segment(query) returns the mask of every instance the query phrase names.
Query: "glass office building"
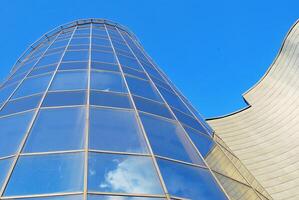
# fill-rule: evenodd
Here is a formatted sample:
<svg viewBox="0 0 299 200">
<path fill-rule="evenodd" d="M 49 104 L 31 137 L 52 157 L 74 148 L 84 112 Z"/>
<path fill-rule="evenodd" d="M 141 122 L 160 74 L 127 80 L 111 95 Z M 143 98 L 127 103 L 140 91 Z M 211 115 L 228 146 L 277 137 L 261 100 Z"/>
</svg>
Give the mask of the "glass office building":
<svg viewBox="0 0 299 200">
<path fill-rule="evenodd" d="M 263 196 L 263 192 L 252 185 L 239 171 L 227 156 L 216 151 L 225 147 L 216 141 L 212 130 L 184 96 L 175 87 L 145 52 L 135 36 L 123 26 L 108 21 L 95 19 L 77 21 L 59 27 L 49 32 L 28 48 L 15 64 L 9 76 L 0 87 L 0 199 L 67 200 L 102 200 L 111 199 L 120 200 L 199 199 L 217 200 L 238 199 L 243 193 L 251 199 L 269 199 Z M 235 186 L 241 183 L 242 187 Z M 236 192 L 239 196 L 233 197 Z"/>
</svg>

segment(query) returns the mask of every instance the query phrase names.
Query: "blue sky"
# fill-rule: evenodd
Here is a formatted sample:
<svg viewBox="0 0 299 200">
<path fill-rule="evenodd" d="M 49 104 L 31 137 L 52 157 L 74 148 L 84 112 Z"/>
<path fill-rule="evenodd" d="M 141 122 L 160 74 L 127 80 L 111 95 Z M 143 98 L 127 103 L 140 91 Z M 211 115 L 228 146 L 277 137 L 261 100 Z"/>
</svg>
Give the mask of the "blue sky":
<svg viewBox="0 0 299 200">
<path fill-rule="evenodd" d="M 137 36 L 149 54 L 176 85 L 204 116 L 211 117 L 229 113 L 245 106 L 241 94 L 251 87 L 265 72 L 275 57 L 288 30 L 297 19 L 299 15 L 298 7 L 299 1 L 259 1 L 255 0 L 247 1 L 209 1 L 191 0 L 187 1 L 171 0 L 152 0 L 148 1 L 142 0 L 49 0 L 2 0 L 0 8 L 1 27 L 0 36 L 0 80 L 3 80 L 18 57 L 28 46 L 44 33 L 57 26 L 81 18 L 104 18 L 113 20 L 130 28 Z"/>
</svg>

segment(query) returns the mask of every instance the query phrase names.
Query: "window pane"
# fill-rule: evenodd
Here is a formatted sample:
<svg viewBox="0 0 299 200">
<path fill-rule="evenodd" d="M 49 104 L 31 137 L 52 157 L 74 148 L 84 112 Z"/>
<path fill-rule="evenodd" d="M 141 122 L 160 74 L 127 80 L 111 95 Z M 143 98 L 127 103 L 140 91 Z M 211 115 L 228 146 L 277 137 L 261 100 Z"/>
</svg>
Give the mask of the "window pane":
<svg viewBox="0 0 299 200">
<path fill-rule="evenodd" d="M 132 58 L 118 54 L 118 58 L 121 65 L 124 66 L 132 68 L 138 70 L 142 70 L 142 68 L 138 62 L 135 58 Z"/>
<path fill-rule="evenodd" d="M 33 96 L 27 97 L 12 101 L 9 101 L 0 112 L 0 115 L 5 115 L 19 112 L 27 110 L 31 110 L 32 109 L 37 108 L 37 107 L 40 102 L 42 96 L 40 95 L 37 95 Z"/>
<path fill-rule="evenodd" d="M 209 153 L 214 146 L 214 142 L 211 138 L 200 133 L 190 128 L 186 127 L 184 127 L 190 137 L 195 145 L 202 155 L 204 158 Z"/>
<path fill-rule="evenodd" d="M 120 69 L 119 71 L 119 66 L 117 65 L 107 63 L 93 62 L 91 64 L 91 68 L 94 69 L 101 70 L 114 71 L 118 71 L 119 73 Z"/>
<path fill-rule="evenodd" d="M 5 102 L 15 89 L 17 87 L 18 83 L 14 84 L 13 84 L 0 89 L 0 104 L 4 102 Z"/>
<path fill-rule="evenodd" d="M 162 156 L 184 161 L 187 162 L 204 165 L 204 164 L 200 157 L 186 136 L 184 131 L 177 123 L 173 123 L 165 120 L 160 119 L 157 117 L 152 116 L 143 114 L 140 115 L 144 127 L 152 147 L 155 154 Z"/>
<path fill-rule="evenodd" d="M 59 70 L 67 70 L 82 69 L 87 69 L 87 67 L 88 63 L 86 62 L 69 62 L 65 63 L 61 63 L 59 67 Z"/>
<path fill-rule="evenodd" d="M 150 194 L 162 194 L 163 192 L 157 175 L 153 166 L 152 161 L 150 158 L 139 156 L 133 156 L 110 154 L 104 154 L 90 153 L 89 158 L 89 164 L 88 185 L 89 191 L 109 192 L 122 193 Z"/>
<path fill-rule="evenodd" d="M 33 112 L 27 112 L 20 114 L 16 115 L 2 118 L 0 118 L 0 125 L 1 129 L 0 134 L 0 157 L 8 156 L 10 155 L 14 155 L 20 147 L 20 144 L 24 137 L 27 130 L 29 126 L 30 121 L 32 120 Z"/>
<path fill-rule="evenodd" d="M 139 126 L 136 120 L 135 112 L 129 111 L 122 111 L 107 109 L 91 109 L 90 118 L 90 131 L 89 135 L 90 137 L 89 141 L 91 149 L 100 150 L 107 150 L 112 151 L 127 152 L 146 153 L 147 149 L 146 144 Z"/>
<path fill-rule="evenodd" d="M 128 85 L 132 94 L 134 94 L 143 97 L 157 101 L 162 101 L 158 93 L 156 92 L 148 81 L 146 81 L 139 79 L 134 78 L 127 76 L 126 75 L 126 79 L 128 83 Z"/>
<path fill-rule="evenodd" d="M 157 87 L 159 88 L 159 90 L 166 101 L 170 106 L 175 108 L 189 115 L 192 115 L 190 111 L 188 109 L 180 99 L 177 95 L 174 94 L 161 87 Z"/>
<path fill-rule="evenodd" d="M 81 195 L 68 195 L 66 196 L 59 196 L 45 197 L 29 198 L 19 198 L 16 200 L 83 200 L 83 196 Z"/>
<path fill-rule="evenodd" d="M 57 65 L 50 65 L 50 66 L 39 68 L 36 69 L 31 72 L 29 76 L 32 76 L 46 73 L 54 71 L 56 69 Z"/>
<path fill-rule="evenodd" d="M 137 97 L 133 96 L 134 101 L 138 110 L 145 112 L 146 112 L 161 116 L 168 118 L 173 118 L 172 115 L 168 109 L 164 104 L 157 103 L 152 101 Z"/>
<path fill-rule="evenodd" d="M 6 159 L 0 160 L 0 189 L 4 183 L 5 180 L 8 174 L 9 170 L 11 167 L 12 162 L 14 158 L 8 158 L 10 159 Z"/>
<path fill-rule="evenodd" d="M 82 153 L 71 153 L 67 154 L 56 154 L 46 155 L 24 156 L 20 157 L 14 170 L 4 194 L 4 196 L 26 195 L 41 194 L 46 194 L 62 192 L 78 192 L 83 191 L 84 157 Z"/>
<path fill-rule="evenodd" d="M 127 95 L 116 94 L 114 93 L 103 92 L 91 91 L 90 96 L 90 104 L 93 105 L 105 106 L 112 107 L 131 108 L 131 104 L 129 99 Z"/>
<path fill-rule="evenodd" d="M 64 72 L 58 72 L 55 76 L 50 88 L 50 90 L 69 90 L 86 89 L 87 87 L 87 72 L 85 71 L 68 71 Z"/>
<path fill-rule="evenodd" d="M 188 115 L 184 114 L 183 113 L 173 109 L 173 111 L 180 122 L 184 123 L 184 124 L 189 126 L 203 133 L 208 134 L 207 130 L 194 118 Z"/>
<path fill-rule="evenodd" d="M 122 67 L 122 68 L 124 72 L 124 73 L 134 76 L 138 77 L 142 79 L 148 80 L 148 79 L 145 73 L 140 71 L 134 70 L 130 68 L 126 67 Z"/>
<path fill-rule="evenodd" d="M 58 63 L 60 61 L 62 54 L 62 52 L 57 53 L 48 55 L 46 55 L 37 63 L 37 67 L 43 66 L 51 64 Z"/>
<path fill-rule="evenodd" d="M 86 108 L 64 108 L 60 109 L 49 109 L 41 110 L 30 133 L 25 146 L 24 152 L 46 152 L 51 151 L 72 150 L 83 149 L 85 142 L 85 137 L 84 133 L 85 127 L 85 118 L 86 120 L 85 112 Z"/>
<path fill-rule="evenodd" d="M 93 49 L 92 54 L 92 61 L 95 61 L 109 63 L 116 63 L 116 61 L 115 57 L 113 53 L 100 51 L 94 51 Z"/>
<path fill-rule="evenodd" d="M 89 56 L 88 55 L 88 50 L 83 50 L 79 51 L 67 51 L 64 56 L 63 58 L 63 62 L 70 61 L 87 61 Z"/>
<path fill-rule="evenodd" d="M 49 84 L 49 82 L 52 77 L 52 72 L 51 74 L 41 75 L 41 76 L 29 78 L 24 80 L 21 85 L 13 96 L 12 98 L 16 98 L 30 95 L 43 92 L 45 91 Z"/>
<path fill-rule="evenodd" d="M 109 91 L 122 92 L 127 92 L 125 84 L 121 75 L 117 73 L 101 72 L 93 71 L 91 74 L 91 89 L 99 90 L 103 90 L 109 92 Z"/>
<path fill-rule="evenodd" d="M 157 198 L 143 197 L 139 197 L 123 196 L 115 196 L 99 195 L 88 195 L 88 200 L 164 200 L 164 198 Z"/>
<path fill-rule="evenodd" d="M 160 167 L 161 172 L 167 188 L 170 195 L 191 199 L 208 199 L 227 200 L 227 199 L 223 192 L 220 188 L 215 180 L 208 170 L 183 164 L 173 162 L 160 159 L 158 159 L 158 164 Z"/>
<path fill-rule="evenodd" d="M 46 97 L 43 102 L 42 106 L 45 107 L 59 106 L 76 105 L 82 105 L 86 104 L 86 92 L 84 91 L 75 91 L 73 92 L 52 92 L 48 93 Z"/>
</svg>

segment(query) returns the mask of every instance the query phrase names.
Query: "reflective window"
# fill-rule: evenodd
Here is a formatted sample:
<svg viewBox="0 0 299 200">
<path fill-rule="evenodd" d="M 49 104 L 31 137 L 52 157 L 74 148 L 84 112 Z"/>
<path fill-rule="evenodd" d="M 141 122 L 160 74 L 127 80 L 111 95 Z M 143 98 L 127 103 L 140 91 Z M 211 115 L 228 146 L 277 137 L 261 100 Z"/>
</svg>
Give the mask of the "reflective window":
<svg viewBox="0 0 299 200">
<path fill-rule="evenodd" d="M 158 86 L 159 90 L 166 101 L 170 106 L 175 108 L 181 111 L 190 115 L 192 115 L 190 111 L 188 109 L 180 99 L 178 96 L 170 92 L 163 88 L 159 87 Z"/>
<path fill-rule="evenodd" d="M 127 67 L 122 67 L 122 68 L 124 72 L 124 73 L 134 76 L 138 77 L 142 79 L 148 80 L 148 79 L 145 73 L 140 71 L 135 70 Z"/>
<path fill-rule="evenodd" d="M 147 157 L 139 156 L 118 155 L 114 154 L 106 154 L 90 153 L 89 157 L 88 184 L 89 191 L 109 192 L 122 193 L 149 194 L 162 194 L 163 192 L 157 175 L 153 165 L 151 159 Z"/>
<path fill-rule="evenodd" d="M 55 76 L 50 88 L 50 90 L 69 90 L 86 89 L 87 87 L 87 72 L 85 71 L 67 71 L 63 72 L 58 72 Z"/>
<path fill-rule="evenodd" d="M 88 195 L 88 200 L 113 200 L 111 199 L 116 200 L 161 200 L 165 198 L 158 198 L 142 197 L 126 196 L 115 196 L 99 195 Z"/>
<path fill-rule="evenodd" d="M 87 109 L 83 108 L 71 108 L 49 109 L 45 109 L 40 111 L 27 140 L 25 147 L 23 151 L 26 152 L 43 152 L 54 151 L 71 150 L 75 150 L 84 148 L 85 140 L 85 136 L 84 132 L 85 128 L 85 118 L 86 120 L 85 111 Z"/>
<path fill-rule="evenodd" d="M 59 106 L 76 105 L 82 105 L 86 104 L 86 92 L 82 91 L 76 91 L 72 92 L 51 92 L 47 94 L 43 102 L 42 106 L 45 107 Z"/>
<path fill-rule="evenodd" d="M 88 63 L 86 62 L 69 62 L 65 63 L 61 63 L 59 67 L 59 70 L 67 70 L 82 69 L 87 69 L 88 65 Z"/>
<path fill-rule="evenodd" d="M 227 198 L 213 177 L 207 169 L 200 168 L 187 165 L 164 160 L 158 158 L 158 164 L 160 168 L 162 175 L 169 193 L 174 196 L 186 198 L 191 199 L 204 199 L 227 200 Z"/>
<path fill-rule="evenodd" d="M 95 61 L 109 63 L 116 63 L 116 60 L 114 54 L 109 52 L 99 51 L 94 51 L 93 49 L 92 54 L 92 61 Z"/>
<path fill-rule="evenodd" d="M 134 78 L 127 76 L 126 75 L 126 79 L 131 92 L 133 94 L 150 99 L 157 101 L 162 101 L 159 95 L 153 88 L 151 84 L 147 81 L 146 81 L 139 79 Z"/>
<path fill-rule="evenodd" d="M 69 61 L 87 61 L 89 57 L 88 54 L 88 50 L 82 50 L 80 51 L 66 51 L 65 56 L 64 54 L 63 60 L 64 62 Z"/>
<path fill-rule="evenodd" d="M 108 63 L 92 62 L 91 65 L 91 69 L 105 70 L 110 71 L 120 71 L 119 68 L 119 66 L 117 65 L 112 64 Z"/>
<path fill-rule="evenodd" d="M 184 127 L 190 137 L 195 145 L 202 155 L 204 157 L 213 149 L 214 145 L 214 143 L 212 139 L 211 138 L 196 131 L 195 130 L 188 127 Z"/>
<path fill-rule="evenodd" d="M 132 58 L 118 54 L 118 58 L 121 65 L 125 66 L 138 70 L 142 70 L 142 68 L 138 62 L 135 58 Z"/>
<path fill-rule="evenodd" d="M 188 115 L 184 114 L 183 113 L 176 110 L 173 110 L 173 111 L 180 122 L 181 122 L 203 133 L 204 133 L 208 134 L 207 130 L 194 118 Z"/>
<path fill-rule="evenodd" d="M 122 77 L 119 73 L 101 72 L 93 71 L 91 74 L 91 89 L 99 90 L 103 90 L 107 92 L 111 91 L 118 92 L 127 92 L 126 87 L 126 86 Z"/>
<path fill-rule="evenodd" d="M 46 73 L 54 71 L 56 69 L 57 65 L 48 65 L 50 66 L 39 68 L 38 68 L 32 71 L 29 75 L 29 76 L 33 76 Z"/>
<path fill-rule="evenodd" d="M 0 160 L 0 189 L 4 183 L 5 180 L 7 176 L 13 160 L 15 158 L 8 158 L 10 159 L 6 159 Z"/>
<path fill-rule="evenodd" d="M 8 156 L 11 155 L 15 154 L 20 147 L 20 145 L 22 141 L 29 126 L 31 119 L 32 121 L 33 112 L 28 112 L 20 114 L 2 118 L 0 118 L 0 125 L 1 129 L 0 134 L 0 157 Z"/>
<path fill-rule="evenodd" d="M 8 98 L 16 88 L 18 85 L 18 83 L 14 84 L 13 84 L 0 89 L 0 104 L 6 101 Z"/>
<path fill-rule="evenodd" d="M 60 61 L 62 54 L 62 52 L 57 53 L 48 55 L 45 55 L 37 64 L 37 66 L 43 66 L 51 64 L 58 63 Z"/>
<path fill-rule="evenodd" d="M 0 112 L 0 115 L 6 115 L 19 112 L 33 109 L 38 107 L 38 105 L 40 102 L 42 96 L 40 95 L 34 95 L 36 96 L 32 96 L 23 98 L 17 100 L 9 101 L 3 108 Z"/>
<path fill-rule="evenodd" d="M 54 154 L 46 155 L 24 156 L 20 157 L 14 170 L 5 191 L 4 196 L 26 195 L 41 194 L 46 194 L 62 192 L 78 192 L 83 191 L 84 169 L 84 157 L 82 153 L 69 153 L 67 154 Z"/>
<path fill-rule="evenodd" d="M 131 108 L 131 104 L 129 99 L 127 95 L 118 94 L 114 93 L 103 92 L 91 91 L 90 96 L 90 104 L 93 105 L 103 106 L 114 107 Z"/>
<path fill-rule="evenodd" d="M 173 118 L 172 114 L 170 112 L 167 107 L 163 104 L 154 102 L 155 101 L 148 100 L 141 98 L 133 96 L 134 101 L 137 108 L 137 109 L 141 111 L 150 113 L 161 116 L 168 118 Z"/>
<path fill-rule="evenodd" d="M 12 98 L 16 98 L 30 95 L 43 92 L 46 90 L 52 77 L 52 73 L 50 74 L 48 74 L 30 78 L 28 78 L 23 81 L 21 85 L 15 93 Z"/>
<path fill-rule="evenodd" d="M 177 123 L 173 123 L 169 121 L 163 120 L 153 116 L 142 114 L 140 116 L 144 127 L 150 142 L 153 150 L 155 154 L 162 156 L 184 161 L 187 162 L 204 165 L 203 161 L 201 159 L 186 136 L 184 131 Z"/>
<path fill-rule="evenodd" d="M 89 44 L 90 43 L 90 39 L 87 37 L 83 38 L 85 37 L 82 37 L 78 38 L 72 38 L 72 39 L 70 43 L 70 45 L 76 45 Z"/>
<path fill-rule="evenodd" d="M 136 120 L 135 112 L 129 111 L 121 111 L 109 109 L 91 109 L 90 114 L 90 119 L 89 148 L 97 150 L 105 150 L 123 152 L 127 152 L 146 153 L 147 149 L 146 144 L 139 126 Z"/>
<path fill-rule="evenodd" d="M 83 196 L 81 195 L 69 195 L 65 196 L 57 196 L 47 197 L 43 197 L 27 198 L 19 198 L 16 200 L 83 200 Z"/>
<path fill-rule="evenodd" d="M 97 45 L 106 46 L 110 46 L 110 41 L 109 40 L 95 37 L 93 37 L 92 40 L 92 44 Z"/>
</svg>

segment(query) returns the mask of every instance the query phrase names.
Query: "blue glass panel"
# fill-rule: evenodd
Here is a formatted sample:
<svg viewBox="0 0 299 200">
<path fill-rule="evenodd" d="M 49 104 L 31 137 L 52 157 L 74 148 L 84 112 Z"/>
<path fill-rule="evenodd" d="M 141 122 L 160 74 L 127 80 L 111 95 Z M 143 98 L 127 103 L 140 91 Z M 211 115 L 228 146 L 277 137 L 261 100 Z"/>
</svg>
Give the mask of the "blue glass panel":
<svg viewBox="0 0 299 200">
<path fill-rule="evenodd" d="M 85 71 L 67 71 L 63 72 L 58 72 L 55 76 L 51 85 L 50 90 L 69 90 L 86 89 L 87 87 L 87 72 Z"/>
<path fill-rule="evenodd" d="M 99 195 L 88 195 L 88 200 L 113 200 L 111 199 L 116 200 L 162 200 L 165 198 L 158 198 L 142 197 L 126 196 L 115 196 Z"/>
<path fill-rule="evenodd" d="M 147 149 L 146 144 L 139 126 L 136 120 L 136 117 L 133 111 L 121 111 L 109 109 L 91 109 L 90 113 L 89 144 L 90 149 L 101 150 L 105 150 L 123 152 L 147 153 Z"/>
<path fill-rule="evenodd" d="M 126 86 L 122 77 L 119 73 L 101 72 L 93 71 L 91 74 L 91 89 L 107 91 L 106 92 L 112 91 L 117 92 L 121 92 L 126 93 L 127 91 Z"/>
<path fill-rule="evenodd" d="M 46 95 L 46 97 L 43 102 L 42 106 L 45 107 L 59 106 L 74 105 L 82 105 L 86 104 L 86 92 L 84 91 L 75 91 L 73 92 L 51 92 Z"/>
<path fill-rule="evenodd" d="M 187 132 L 195 145 L 202 155 L 204 157 L 213 149 L 214 145 L 214 141 L 208 136 L 202 134 L 188 127 L 184 127 Z"/>
<path fill-rule="evenodd" d="M 141 111 L 150 113 L 161 116 L 168 118 L 173 118 L 172 114 L 170 112 L 167 107 L 163 104 L 154 102 L 155 101 L 148 100 L 138 97 L 133 96 L 134 101 L 137 108 L 137 109 Z"/>
<path fill-rule="evenodd" d="M 8 81 L 7 80 L 3 86 L 6 86 L 12 83 L 14 83 L 18 82 L 19 83 L 23 78 L 24 80 L 24 76 L 25 77 L 27 73 L 22 73 L 24 74 L 19 74 L 11 76 Z"/>
<path fill-rule="evenodd" d="M 82 37 L 78 38 L 72 38 L 72 39 L 70 43 L 70 45 L 76 45 L 89 44 L 90 43 L 90 39 L 87 37 L 83 38 L 85 37 Z"/>
<path fill-rule="evenodd" d="M 72 51 L 73 50 L 89 50 L 89 45 L 72 45 L 74 46 L 70 46 L 69 45 L 68 50 Z"/>
<path fill-rule="evenodd" d="M 118 58 L 121 65 L 125 66 L 138 70 L 142 70 L 142 68 L 138 62 L 135 58 L 132 58 L 118 54 Z"/>
<path fill-rule="evenodd" d="M 37 63 L 37 67 L 43 66 L 51 64 L 58 63 L 60 61 L 62 54 L 62 52 L 57 53 L 48 55 L 46 55 Z"/>
<path fill-rule="evenodd" d="M 203 133 L 208 134 L 207 130 L 194 118 L 188 115 L 184 114 L 183 113 L 173 109 L 173 111 L 180 122 L 184 123 L 184 124 L 189 126 Z"/>
<path fill-rule="evenodd" d="M 142 79 L 148 80 L 148 79 L 145 73 L 140 71 L 135 70 L 127 67 L 122 67 L 122 68 L 124 72 L 124 73 L 134 76 L 138 77 Z"/>
<path fill-rule="evenodd" d="M 85 128 L 85 118 L 86 120 L 85 111 L 87 109 L 83 108 L 69 108 L 51 109 L 47 109 L 41 110 L 32 128 L 23 151 L 26 152 L 42 152 L 55 151 L 72 150 L 76 150 L 84 148 L 85 140 L 85 136 L 84 132 Z"/>
<path fill-rule="evenodd" d="M 3 185 L 6 178 L 8 174 L 9 170 L 11 167 L 12 162 L 14 158 L 8 158 L 10 159 L 6 159 L 0 160 L 0 188 L 2 188 L 2 184 Z"/>
<path fill-rule="evenodd" d="M 107 63 L 93 62 L 91 64 L 91 69 L 103 70 L 112 71 L 120 71 L 119 68 L 119 66 L 114 64 Z"/>
<path fill-rule="evenodd" d="M 6 115 L 19 112 L 33 109 L 38 107 L 39 104 L 42 97 L 41 95 L 37 95 L 33 96 L 27 97 L 12 101 L 9 101 L 0 112 L 0 115 Z"/>
<path fill-rule="evenodd" d="M 9 85 L 5 87 L 0 89 L 0 104 L 6 101 L 7 99 L 8 101 L 8 98 L 16 88 L 18 85 L 18 83 L 14 83 L 16 84 Z"/>
<path fill-rule="evenodd" d="M 105 39 L 94 37 L 93 36 L 92 43 L 94 45 L 108 46 L 112 46 L 110 44 L 110 41 L 107 39 Z"/>
<path fill-rule="evenodd" d="M 172 93 L 161 87 L 158 87 L 159 90 L 166 101 L 170 106 L 175 108 L 187 114 L 192 115 L 190 111 L 188 109 L 180 99 L 178 96 Z"/>
<path fill-rule="evenodd" d="M 122 193 L 149 194 L 162 194 L 163 192 L 156 172 L 150 158 L 141 156 L 134 156 L 111 154 L 106 154 L 90 153 L 89 158 L 88 183 L 88 187 L 89 191 L 109 192 Z"/>
<path fill-rule="evenodd" d="M 87 69 L 88 65 L 88 63 L 86 62 L 69 62 L 65 63 L 61 63 L 59 67 L 59 70 L 67 70 L 82 69 Z"/>
<path fill-rule="evenodd" d="M 50 74 L 40 75 L 42 76 L 33 77 L 25 79 L 17 90 L 14 94 L 12 98 L 12 99 L 30 95 L 39 93 L 44 92 L 47 88 L 51 79 L 53 74 L 51 72 Z"/>
<path fill-rule="evenodd" d="M 69 61 L 87 61 L 89 56 L 88 55 L 88 50 L 83 50 L 79 51 L 67 51 L 64 56 L 63 59 L 64 62 Z"/>
<path fill-rule="evenodd" d="M 65 196 L 57 196 L 47 197 L 43 197 L 27 198 L 19 198 L 16 200 L 83 200 L 83 196 L 81 195 L 69 195 Z"/>
<path fill-rule="evenodd" d="M 186 162 L 204 165 L 204 163 L 186 136 L 184 131 L 177 123 L 173 123 L 169 121 L 164 120 L 160 118 L 149 115 L 141 114 L 140 116 L 144 127 L 150 142 L 153 150 L 156 155 L 167 157 L 178 160 L 181 160 Z"/>
<path fill-rule="evenodd" d="M 28 112 L 20 114 L 2 118 L 0 118 L 0 125 L 1 129 L 0 134 L 0 157 L 8 156 L 10 155 L 14 155 L 20 147 L 20 143 L 21 143 L 30 124 L 31 119 L 32 121 L 33 112 Z"/>
<path fill-rule="evenodd" d="M 99 51 L 94 51 L 93 49 L 92 54 L 92 61 L 102 62 L 109 63 L 116 63 L 116 60 L 114 54 L 109 52 Z"/>
<path fill-rule="evenodd" d="M 138 79 L 132 77 L 126 76 L 126 79 L 131 92 L 133 94 L 150 99 L 157 101 L 158 101 L 162 102 L 161 98 L 157 92 L 155 91 L 150 83 L 150 82 L 144 80 Z"/>
<path fill-rule="evenodd" d="M 200 168 L 179 163 L 175 163 L 175 162 L 158 159 L 158 164 L 160 168 L 162 175 L 169 193 L 174 196 L 186 198 L 190 199 L 223 200 L 227 200 L 227 198 L 211 174 L 207 169 Z"/>
<path fill-rule="evenodd" d="M 83 191 L 84 169 L 84 158 L 83 153 L 70 153 L 68 154 L 54 154 L 46 155 L 24 156 L 20 157 L 14 170 L 5 191 L 4 196 L 28 195 L 39 194 L 46 194 L 62 192 L 78 192 Z"/>
<path fill-rule="evenodd" d="M 96 45 L 92 45 L 91 49 L 92 47 L 92 50 L 102 51 L 106 51 L 113 52 L 113 50 L 111 46 L 107 47 L 109 46 L 102 46 Z"/>
<path fill-rule="evenodd" d="M 90 104 L 93 105 L 105 106 L 112 107 L 131 108 L 131 104 L 129 99 L 127 95 L 118 94 L 114 93 L 105 92 L 91 91 L 90 96 Z"/>
<path fill-rule="evenodd" d="M 38 68 L 32 71 L 29 75 L 29 76 L 33 76 L 46 73 L 54 71 L 56 69 L 57 65 L 48 65 L 50 66 L 39 68 Z"/>
</svg>

